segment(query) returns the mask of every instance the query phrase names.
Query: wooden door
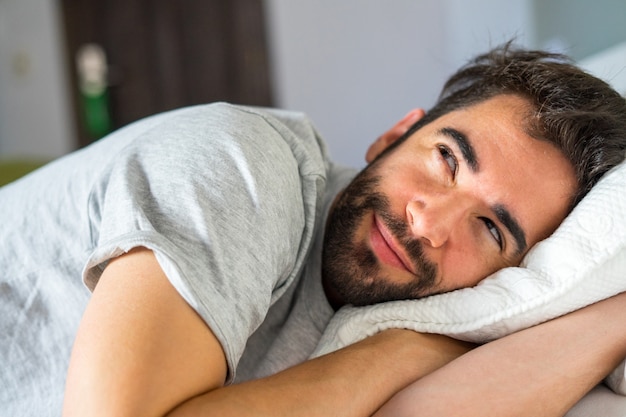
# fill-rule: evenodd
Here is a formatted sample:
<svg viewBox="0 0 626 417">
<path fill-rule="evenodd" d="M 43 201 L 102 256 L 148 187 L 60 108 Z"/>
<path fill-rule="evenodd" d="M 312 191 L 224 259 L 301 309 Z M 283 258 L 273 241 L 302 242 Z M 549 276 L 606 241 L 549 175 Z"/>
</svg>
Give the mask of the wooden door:
<svg viewBox="0 0 626 417">
<path fill-rule="evenodd" d="M 80 147 L 95 139 L 86 130 L 77 72 L 74 60 L 81 46 L 91 43 L 101 46 L 105 53 L 108 65 L 107 85 L 108 105 L 112 128 L 117 128 L 148 115 L 183 106 L 216 101 L 226 101 L 243 104 L 272 106 L 272 99 L 266 42 L 264 14 L 262 0 L 61 0 L 65 28 L 69 70 L 71 69 Z"/>
</svg>

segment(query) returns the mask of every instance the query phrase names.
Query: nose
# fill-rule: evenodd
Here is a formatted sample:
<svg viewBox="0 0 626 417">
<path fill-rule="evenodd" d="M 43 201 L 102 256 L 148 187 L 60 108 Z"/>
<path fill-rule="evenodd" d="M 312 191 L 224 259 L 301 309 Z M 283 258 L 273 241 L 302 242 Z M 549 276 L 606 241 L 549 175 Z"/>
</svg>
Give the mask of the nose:
<svg viewBox="0 0 626 417">
<path fill-rule="evenodd" d="M 414 237 L 420 239 L 433 248 L 439 248 L 445 245 L 455 230 L 461 226 L 462 220 L 467 212 L 468 203 L 462 199 L 438 198 L 433 198 L 428 200 L 412 200 L 406 205 L 407 216 L 409 227 Z"/>
</svg>

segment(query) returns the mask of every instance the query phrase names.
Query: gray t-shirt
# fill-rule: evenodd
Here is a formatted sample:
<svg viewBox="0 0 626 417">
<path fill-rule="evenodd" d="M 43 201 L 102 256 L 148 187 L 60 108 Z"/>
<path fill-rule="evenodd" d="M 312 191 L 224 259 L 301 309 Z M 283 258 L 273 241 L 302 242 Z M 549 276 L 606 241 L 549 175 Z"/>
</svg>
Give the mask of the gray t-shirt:
<svg viewBox="0 0 626 417">
<path fill-rule="evenodd" d="M 332 314 L 321 287 L 319 264 L 324 221 L 332 199 L 354 174 L 353 170 L 337 167 L 328 160 L 324 146 L 309 121 L 302 114 L 214 104 L 173 111 L 137 122 L 86 148 L 54 162 L 19 181 L 0 189 L 0 358 L 0 416 L 59 415 L 68 360 L 75 332 L 89 297 L 87 287 L 93 288 L 106 264 L 112 258 L 140 245 L 152 249 L 171 283 L 208 324 L 222 344 L 227 357 L 230 379 L 242 380 L 270 374 L 307 359 Z"/>
</svg>

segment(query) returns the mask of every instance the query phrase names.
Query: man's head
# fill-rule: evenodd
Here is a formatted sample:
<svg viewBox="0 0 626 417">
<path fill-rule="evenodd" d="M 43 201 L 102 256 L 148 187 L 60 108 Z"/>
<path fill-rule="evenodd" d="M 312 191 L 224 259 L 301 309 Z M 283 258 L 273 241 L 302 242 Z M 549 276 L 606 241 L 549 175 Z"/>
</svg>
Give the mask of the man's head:
<svg viewBox="0 0 626 417">
<path fill-rule="evenodd" d="M 440 101 L 401 137 L 387 135 L 370 149 L 368 159 L 375 159 L 338 198 L 329 218 L 323 254 L 323 278 L 328 297 L 336 306 L 344 303 L 367 304 L 396 299 L 415 298 L 473 285 L 502 267 L 517 265 L 530 246 L 552 233 L 571 208 L 605 172 L 623 160 L 626 134 L 626 103 L 604 83 L 549 54 L 512 50 L 507 46 L 480 57 L 454 75 L 446 85 Z M 395 128 L 401 130 L 413 118 L 407 117 Z"/>
<path fill-rule="evenodd" d="M 510 42 L 475 58 L 448 79 L 436 104 L 427 114 L 406 133 L 405 138 L 420 127 L 453 110 L 467 107 L 500 94 L 514 94 L 526 99 L 532 105 L 524 127 L 533 138 L 550 142 L 560 149 L 574 167 L 578 184 L 578 189 L 572 201 L 572 206 L 576 204 L 606 172 L 623 160 L 626 146 L 626 100 L 603 81 L 586 73 L 572 63 L 566 56 L 540 51 L 532 51 L 514 48 Z"/>
</svg>

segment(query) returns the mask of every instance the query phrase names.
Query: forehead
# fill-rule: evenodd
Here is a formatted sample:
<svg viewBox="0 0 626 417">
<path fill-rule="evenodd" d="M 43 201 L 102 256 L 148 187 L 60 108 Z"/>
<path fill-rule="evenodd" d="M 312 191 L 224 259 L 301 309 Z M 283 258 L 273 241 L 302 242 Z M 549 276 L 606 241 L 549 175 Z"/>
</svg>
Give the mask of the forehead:
<svg viewBox="0 0 626 417">
<path fill-rule="evenodd" d="M 551 143 L 530 137 L 526 128 L 532 115 L 532 108 L 526 100 L 514 95 L 501 95 L 467 108 L 448 113 L 424 127 L 427 131 L 426 140 L 441 141 L 441 129 L 454 129 L 466 137 L 476 157 L 474 170 L 466 161 L 460 165 L 457 185 L 489 205 L 506 207 L 518 221 L 527 236 L 528 244 L 531 245 L 551 234 L 565 217 L 569 209 L 576 186 L 575 174 L 572 166 L 559 149 Z M 459 153 L 458 158 L 462 160 L 463 150 L 457 146 Z"/>
</svg>

